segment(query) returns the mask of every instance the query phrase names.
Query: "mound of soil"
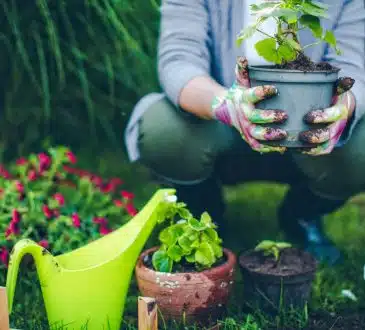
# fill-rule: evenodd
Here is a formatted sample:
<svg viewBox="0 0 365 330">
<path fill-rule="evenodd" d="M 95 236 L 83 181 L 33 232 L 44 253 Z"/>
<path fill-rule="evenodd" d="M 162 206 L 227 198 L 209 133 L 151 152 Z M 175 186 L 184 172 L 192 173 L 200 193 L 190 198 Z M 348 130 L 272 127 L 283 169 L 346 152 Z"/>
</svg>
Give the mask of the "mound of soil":
<svg viewBox="0 0 365 330">
<path fill-rule="evenodd" d="M 263 256 L 262 252 L 253 252 L 245 255 L 241 255 L 239 262 L 240 262 L 241 266 L 252 272 L 271 275 L 282 276 L 288 276 L 310 272 L 316 267 L 316 262 L 310 254 L 295 248 L 283 249 L 277 262 L 272 256 Z"/>
<path fill-rule="evenodd" d="M 337 69 L 330 64 L 325 62 L 314 63 L 309 57 L 308 58 L 305 54 L 301 53 L 294 61 L 281 65 L 276 65 L 275 68 L 281 69 L 294 70 L 298 70 L 306 72 L 317 71 L 332 71 Z"/>
<path fill-rule="evenodd" d="M 194 264 L 191 264 L 187 262 L 183 259 L 180 263 L 174 263 L 173 268 L 171 273 L 183 273 L 200 272 L 196 268 Z M 146 267 L 151 269 L 154 270 L 152 262 L 152 255 L 146 255 L 143 261 L 143 263 Z M 217 267 L 227 262 L 227 258 L 224 254 L 223 257 L 218 260 L 217 261 L 211 268 Z"/>
</svg>

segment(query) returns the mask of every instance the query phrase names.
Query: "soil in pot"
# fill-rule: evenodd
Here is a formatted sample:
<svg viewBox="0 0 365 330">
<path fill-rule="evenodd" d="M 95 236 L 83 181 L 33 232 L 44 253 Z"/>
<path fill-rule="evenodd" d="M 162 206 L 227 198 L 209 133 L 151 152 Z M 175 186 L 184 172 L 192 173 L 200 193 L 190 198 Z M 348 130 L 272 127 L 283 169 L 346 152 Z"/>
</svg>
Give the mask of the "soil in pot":
<svg viewBox="0 0 365 330">
<path fill-rule="evenodd" d="M 236 258 L 232 252 L 225 249 L 224 252 L 225 258 L 221 260 L 218 264 L 211 268 L 200 272 L 190 266 L 185 264 L 180 267 L 175 268 L 174 272 L 168 273 L 156 272 L 152 267 L 150 259 L 152 254 L 157 248 L 153 248 L 146 251 L 141 255 L 137 263 L 136 270 L 136 275 L 138 287 L 142 295 L 156 298 L 157 303 L 162 315 L 165 320 L 173 320 L 179 323 L 207 325 L 214 323 L 223 316 L 227 306 L 233 284 L 234 270 L 236 262 Z"/>
<path fill-rule="evenodd" d="M 305 72 L 316 71 L 332 71 L 337 69 L 330 64 L 331 63 L 325 62 L 314 63 L 309 57 L 302 53 L 298 55 L 298 56 L 295 60 L 281 65 L 275 65 L 274 68 L 286 70 L 297 70 Z"/>
<path fill-rule="evenodd" d="M 264 257 L 261 252 L 251 251 L 240 256 L 239 261 L 243 276 L 244 284 L 244 298 L 246 303 L 251 307 L 267 313 L 272 314 L 293 309 L 303 309 L 309 300 L 310 296 L 311 288 L 317 266 L 316 260 L 308 253 L 295 248 L 289 248 L 282 251 L 278 262 L 272 256 Z"/>
</svg>

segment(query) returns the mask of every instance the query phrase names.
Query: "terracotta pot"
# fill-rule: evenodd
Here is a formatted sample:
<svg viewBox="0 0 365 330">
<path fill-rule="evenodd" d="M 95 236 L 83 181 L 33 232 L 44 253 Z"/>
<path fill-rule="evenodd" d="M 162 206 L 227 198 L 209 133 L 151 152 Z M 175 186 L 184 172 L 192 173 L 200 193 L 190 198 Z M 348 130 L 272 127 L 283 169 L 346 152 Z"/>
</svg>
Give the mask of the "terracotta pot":
<svg viewBox="0 0 365 330">
<path fill-rule="evenodd" d="M 143 296 L 152 297 L 156 299 L 160 311 L 165 319 L 171 319 L 188 323 L 198 323 L 205 324 L 212 320 L 216 321 L 222 316 L 229 299 L 230 294 L 233 283 L 233 279 L 236 262 L 236 256 L 229 250 L 224 248 L 224 253 L 228 260 L 222 265 L 200 272 L 172 273 L 167 273 L 157 272 L 145 266 L 143 261 L 146 256 L 151 254 L 159 248 L 155 247 L 142 252 L 136 266 L 136 276 L 139 289 Z"/>
<path fill-rule="evenodd" d="M 239 265 L 242 272 L 244 284 L 244 295 L 245 303 L 255 310 L 259 309 L 261 311 L 271 315 L 275 315 L 282 311 L 289 311 L 293 309 L 302 310 L 308 302 L 310 298 L 311 288 L 317 267 L 317 263 L 314 257 L 307 252 L 295 249 L 298 253 L 302 261 L 309 265 L 305 271 L 284 275 L 269 274 L 252 270 L 250 266 L 250 258 L 258 253 L 252 250 L 239 255 Z"/>
</svg>

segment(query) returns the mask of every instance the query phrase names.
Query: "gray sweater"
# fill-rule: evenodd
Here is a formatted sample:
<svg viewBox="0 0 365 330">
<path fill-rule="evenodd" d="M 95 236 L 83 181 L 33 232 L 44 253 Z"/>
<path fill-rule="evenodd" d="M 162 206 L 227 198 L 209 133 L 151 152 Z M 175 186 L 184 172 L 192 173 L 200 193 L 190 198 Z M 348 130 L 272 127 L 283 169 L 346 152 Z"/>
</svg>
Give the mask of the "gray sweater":
<svg viewBox="0 0 365 330">
<path fill-rule="evenodd" d="M 176 106 L 181 91 L 188 81 L 198 76 L 209 75 L 228 88 L 234 82 L 234 69 L 236 57 L 240 55 L 245 55 L 245 49 L 237 47 L 235 43 L 237 35 L 244 25 L 245 0 L 163 0 L 161 8 L 161 25 L 158 52 L 158 74 L 163 91 L 161 95 L 150 95 L 139 102 L 133 112 L 125 133 L 127 149 L 131 160 L 137 160 L 139 155 L 136 144 L 136 140 L 138 133 L 138 122 L 140 118 L 152 102 L 165 94 Z M 352 90 L 356 97 L 356 109 L 354 119 L 351 125 L 349 136 L 358 121 L 365 112 L 365 9 L 364 0 L 321 0 L 330 6 L 329 13 L 329 18 L 322 21 L 324 28 L 333 30 L 338 41 L 338 46 L 344 52 L 339 56 L 324 43 L 317 46 L 308 48 L 307 53 L 313 61 L 327 61 L 341 69 L 340 75 L 353 77 L 356 81 Z M 315 41 L 310 31 L 302 31 L 300 37 L 302 44 L 306 45 Z"/>
</svg>

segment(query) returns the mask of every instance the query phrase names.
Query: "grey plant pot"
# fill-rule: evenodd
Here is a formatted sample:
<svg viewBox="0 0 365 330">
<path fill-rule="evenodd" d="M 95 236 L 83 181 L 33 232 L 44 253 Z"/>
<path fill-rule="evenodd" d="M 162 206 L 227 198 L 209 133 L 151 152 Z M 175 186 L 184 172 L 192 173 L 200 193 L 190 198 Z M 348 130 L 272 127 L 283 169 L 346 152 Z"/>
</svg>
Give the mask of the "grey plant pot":
<svg viewBox="0 0 365 330">
<path fill-rule="evenodd" d="M 284 146 L 291 148 L 304 147 L 310 146 L 304 143 L 299 140 L 299 132 L 312 128 L 305 123 L 303 119 L 306 113 L 312 110 L 327 108 L 331 104 L 335 83 L 338 78 L 340 69 L 335 68 L 333 71 L 317 71 L 305 72 L 297 70 L 288 70 L 278 69 L 268 66 L 249 66 L 249 75 L 252 87 L 264 85 L 275 85 L 278 89 L 279 95 L 260 102 L 255 105 L 260 109 L 278 109 L 286 111 L 289 117 L 286 123 L 278 125 L 268 125 L 272 127 L 280 127 L 284 129 L 288 132 L 288 136 L 285 140 L 272 142 L 268 144 Z"/>
</svg>

